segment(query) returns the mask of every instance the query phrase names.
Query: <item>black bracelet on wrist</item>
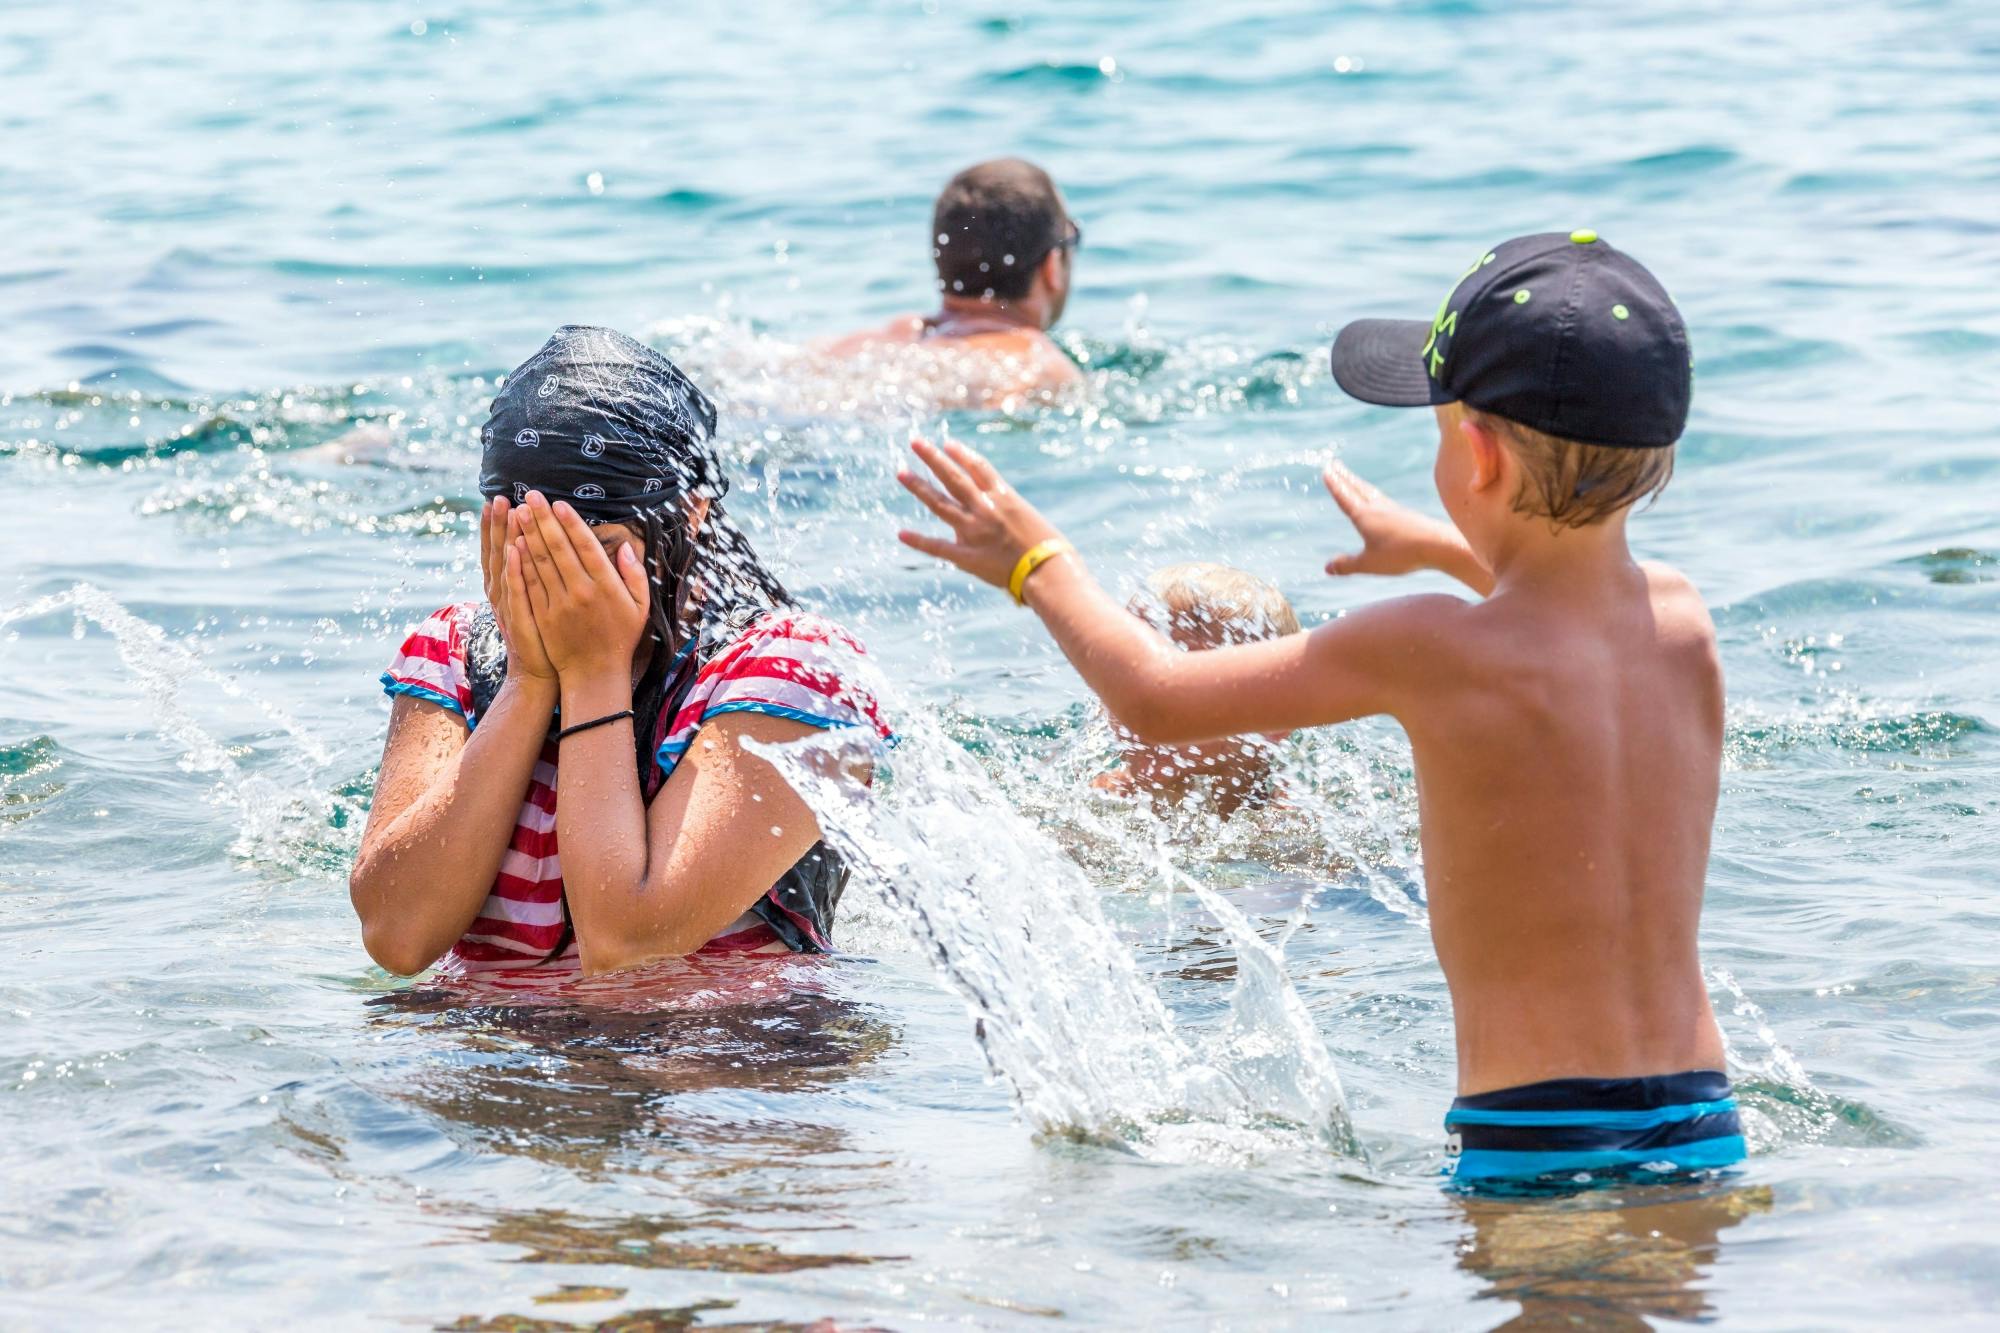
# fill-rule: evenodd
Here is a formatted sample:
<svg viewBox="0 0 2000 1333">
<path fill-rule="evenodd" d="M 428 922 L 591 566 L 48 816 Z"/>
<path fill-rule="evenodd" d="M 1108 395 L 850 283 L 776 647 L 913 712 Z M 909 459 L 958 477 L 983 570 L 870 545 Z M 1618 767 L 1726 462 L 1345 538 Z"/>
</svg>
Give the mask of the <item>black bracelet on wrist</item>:
<svg viewBox="0 0 2000 1333">
<path fill-rule="evenodd" d="M 626 719 L 634 717 L 634 711 L 628 708 L 577 724 L 560 729 L 555 736 L 558 742 L 591 729 Z"/>
</svg>

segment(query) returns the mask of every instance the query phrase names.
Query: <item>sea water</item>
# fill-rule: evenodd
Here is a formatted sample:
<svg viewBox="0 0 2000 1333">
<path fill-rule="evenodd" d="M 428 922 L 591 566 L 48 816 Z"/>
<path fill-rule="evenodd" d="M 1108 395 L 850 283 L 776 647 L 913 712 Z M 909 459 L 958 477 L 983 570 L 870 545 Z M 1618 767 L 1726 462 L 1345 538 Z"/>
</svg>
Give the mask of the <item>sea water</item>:
<svg viewBox="0 0 2000 1333">
<path fill-rule="evenodd" d="M 0 1324 L 9 1327 L 1137 1326 L 1467 1328 L 1720 1320 L 1735 1328 L 1971 1327 L 2000 1309 L 2000 1207 L 1987 1144 L 2000 1125 L 2000 685 L 2000 222 L 2000 17 L 1972 0 L 1869 6 L 1579 3 L 590 5 L 520 0 L 448 11 L 368 4 L 14 6 L 0 12 L 0 888 Z M 1459 1200 L 1436 1184 L 1454 1070 L 1448 1001 L 1430 951 L 1407 751 L 1393 727 L 1368 723 L 1286 742 L 1290 808 L 1226 823 L 1121 807 L 1086 790 L 1111 750 L 1102 722 L 1027 616 L 893 542 L 914 514 L 892 478 L 912 429 L 973 439 L 1125 589 L 1155 565 L 1218 554 L 1280 583 L 1310 625 L 1389 590 L 1319 572 L 1351 539 L 1315 477 L 1329 455 L 1429 507 L 1429 420 L 1344 400 L 1323 363 L 1331 330 L 1354 315 L 1427 315 L 1466 260 L 1506 234 L 1585 226 L 1646 259 L 1683 307 L 1697 352 L 1697 406 L 1672 489 L 1633 525 L 1638 549 L 1688 570 L 1714 606 L 1730 690 L 1727 760 L 1702 942 L 1754 1151 L 1739 1177 L 1551 1201 Z M 395 981 L 368 965 L 344 891 L 387 716 L 374 680 L 413 621 L 476 588 L 474 440 L 495 380 L 562 322 L 615 324 L 676 355 L 721 402 L 735 512 L 798 595 L 868 641 L 903 732 L 870 805 L 801 776 L 860 867 L 833 958 L 686 967 L 505 1002 Z M 1012 151 L 1054 171 L 1087 235 L 1061 337 L 1090 386 L 1069 408 L 942 417 L 916 382 L 802 365 L 797 345 L 925 304 L 929 198 L 956 167 Z"/>
</svg>

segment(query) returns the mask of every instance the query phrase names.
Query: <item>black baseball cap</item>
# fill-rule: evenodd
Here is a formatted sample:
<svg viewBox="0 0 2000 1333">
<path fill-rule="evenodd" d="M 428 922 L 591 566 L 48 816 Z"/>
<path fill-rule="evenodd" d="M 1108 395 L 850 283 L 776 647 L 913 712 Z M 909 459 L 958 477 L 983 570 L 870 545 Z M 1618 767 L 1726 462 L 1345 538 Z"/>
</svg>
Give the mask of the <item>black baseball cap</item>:
<svg viewBox="0 0 2000 1333">
<path fill-rule="evenodd" d="M 1588 444 L 1641 448 L 1672 446 L 1685 428 L 1692 392 L 1692 364 L 1685 326 L 1663 287 L 1644 266 L 1587 230 L 1514 237 L 1483 254 L 1462 277 L 1430 321 L 1367 319 L 1351 322 L 1338 333 L 1331 352 L 1333 376 L 1344 391 L 1365 402 L 1386 406 L 1421 406 L 1460 402 L 1549 435 Z"/>
</svg>

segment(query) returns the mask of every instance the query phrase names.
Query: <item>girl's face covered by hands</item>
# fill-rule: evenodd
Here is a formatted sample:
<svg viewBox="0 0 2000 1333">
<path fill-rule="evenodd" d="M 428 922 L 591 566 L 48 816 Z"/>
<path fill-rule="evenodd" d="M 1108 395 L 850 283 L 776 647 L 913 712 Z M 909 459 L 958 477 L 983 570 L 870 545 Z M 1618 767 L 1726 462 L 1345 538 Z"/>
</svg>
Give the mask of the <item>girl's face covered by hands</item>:
<svg viewBox="0 0 2000 1333">
<path fill-rule="evenodd" d="M 549 660 L 559 676 L 630 672 L 645 626 L 652 593 L 637 532 L 629 525 L 613 523 L 589 524 L 564 501 L 551 505 L 540 492 L 529 492 L 526 502 L 508 514 L 507 578 L 510 593 L 526 603 Z"/>
<path fill-rule="evenodd" d="M 633 525 L 622 523 L 601 523 L 590 527 L 591 534 L 598 542 L 615 567 L 619 563 L 621 549 L 629 546 L 633 556 L 638 557 L 643 565 L 643 550 L 641 534 Z"/>
</svg>

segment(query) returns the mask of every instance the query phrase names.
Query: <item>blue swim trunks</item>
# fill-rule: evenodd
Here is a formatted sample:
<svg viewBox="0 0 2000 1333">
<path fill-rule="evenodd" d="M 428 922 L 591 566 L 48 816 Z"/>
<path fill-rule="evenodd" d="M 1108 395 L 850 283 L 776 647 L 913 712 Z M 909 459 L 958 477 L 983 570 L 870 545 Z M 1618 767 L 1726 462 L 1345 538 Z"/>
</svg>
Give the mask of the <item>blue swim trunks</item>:
<svg viewBox="0 0 2000 1333">
<path fill-rule="evenodd" d="M 1447 1116 L 1447 1174 L 1459 1185 L 1530 1183 L 1547 1176 L 1571 1177 L 1580 1172 L 1628 1178 L 1721 1168 L 1741 1161 L 1747 1150 L 1728 1076 L 1717 1071 L 1691 1071 L 1677 1074 L 1615 1079 L 1559 1079 L 1456 1098 Z"/>
</svg>

